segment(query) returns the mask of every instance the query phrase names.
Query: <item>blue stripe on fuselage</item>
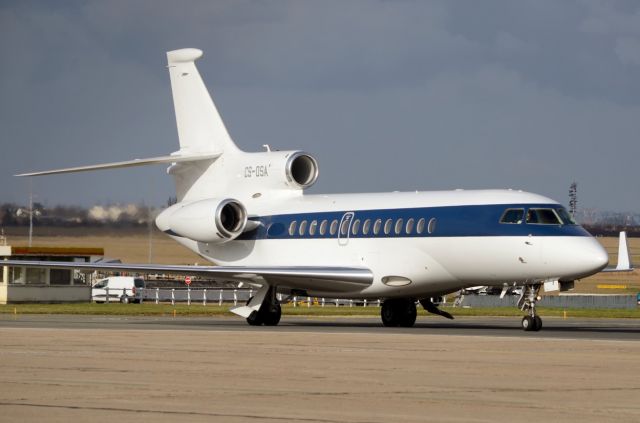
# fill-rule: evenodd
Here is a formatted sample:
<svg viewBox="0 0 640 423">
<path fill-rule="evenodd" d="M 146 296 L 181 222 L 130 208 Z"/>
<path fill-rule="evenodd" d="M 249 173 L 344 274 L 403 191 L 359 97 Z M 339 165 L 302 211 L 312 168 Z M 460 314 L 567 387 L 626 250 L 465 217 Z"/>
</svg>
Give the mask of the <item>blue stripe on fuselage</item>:
<svg viewBox="0 0 640 423">
<path fill-rule="evenodd" d="M 521 223 L 517 224 L 504 224 L 499 221 L 505 210 L 512 208 L 526 209 L 531 208 L 560 208 L 559 204 L 501 204 L 497 205 L 475 205 L 365 210 L 351 210 L 286 214 L 256 217 L 250 219 L 261 224 L 257 229 L 242 234 L 237 240 L 288 239 L 309 239 L 338 238 L 337 232 L 332 235 L 328 229 L 334 220 L 340 222 L 345 213 L 354 212 L 352 223 L 360 219 L 360 228 L 356 234 L 349 232 L 349 239 L 368 238 L 454 237 L 503 236 L 591 236 L 586 230 L 578 225 L 550 225 Z M 387 219 L 392 219 L 393 223 L 390 233 L 385 235 L 383 229 L 377 235 L 373 235 L 373 223 L 378 219 L 382 220 L 382 229 Z M 416 231 L 416 225 L 420 218 L 425 218 L 425 229 L 420 235 Z M 371 227 L 367 236 L 362 232 L 363 221 L 371 219 Z M 398 234 L 394 233 L 396 219 L 403 219 L 403 230 Z M 404 231 L 409 218 L 414 218 L 413 231 L 409 234 Z M 326 234 L 321 235 L 319 229 L 323 220 L 329 221 Z M 314 236 L 309 234 L 309 225 L 314 219 L 317 223 Z M 427 229 L 427 223 L 435 217 L 435 228 L 431 234 Z M 294 235 L 289 235 L 289 227 L 294 220 L 297 224 Z M 300 235 L 299 226 L 303 220 L 307 222 L 306 230 Z"/>
</svg>

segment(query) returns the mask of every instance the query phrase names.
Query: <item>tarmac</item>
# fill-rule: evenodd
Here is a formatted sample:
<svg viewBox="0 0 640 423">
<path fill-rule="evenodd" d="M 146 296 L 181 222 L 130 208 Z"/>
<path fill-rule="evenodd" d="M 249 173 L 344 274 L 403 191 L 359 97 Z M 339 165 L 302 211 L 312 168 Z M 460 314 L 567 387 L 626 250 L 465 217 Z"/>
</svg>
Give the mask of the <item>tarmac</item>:
<svg viewBox="0 0 640 423">
<path fill-rule="evenodd" d="M 251 327 L 234 318 L 205 318 L 5 315 L 0 318 L 0 421 L 57 421 L 252 422 L 296 421 L 305 422 L 510 422 L 531 420 L 573 422 L 640 422 L 640 321 L 617 319 L 545 319 L 545 327 L 538 333 L 522 332 L 517 318 L 461 318 L 452 322 L 423 317 L 412 329 L 383 328 L 377 319 L 349 318 L 306 318 L 285 316 L 280 327 Z"/>
</svg>

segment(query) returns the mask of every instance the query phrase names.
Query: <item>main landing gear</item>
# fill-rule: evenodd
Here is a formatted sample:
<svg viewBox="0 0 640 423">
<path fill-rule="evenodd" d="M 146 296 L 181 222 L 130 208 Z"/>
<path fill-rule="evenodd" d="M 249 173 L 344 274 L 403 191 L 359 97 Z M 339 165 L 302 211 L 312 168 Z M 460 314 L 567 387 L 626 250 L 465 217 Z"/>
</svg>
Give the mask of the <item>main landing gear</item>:
<svg viewBox="0 0 640 423">
<path fill-rule="evenodd" d="M 536 302 L 540 300 L 539 292 L 542 284 L 530 284 L 524 286 L 521 296 L 518 302 L 518 307 L 529 315 L 523 317 L 521 322 L 523 330 L 528 331 L 539 331 L 542 327 L 542 320 L 536 313 Z"/>
<path fill-rule="evenodd" d="M 244 308 L 252 308 L 246 318 L 249 325 L 256 326 L 264 325 L 267 326 L 276 326 L 279 322 L 281 318 L 281 307 L 276 295 L 276 287 L 268 287 L 264 293 L 261 289 L 254 297 L 250 298 L 247 304 Z M 257 306 L 259 303 L 259 309 Z"/>
<path fill-rule="evenodd" d="M 382 305 L 381 310 L 381 317 L 383 325 L 387 327 L 411 327 L 415 324 L 417 313 L 415 302 L 413 299 L 386 299 Z"/>
<path fill-rule="evenodd" d="M 416 300 L 409 298 L 403 298 L 401 299 L 388 299 L 384 301 L 381 310 L 381 318 L 384 326 L 389 327 L 412 327 L 415 323 L 417 315 L 416 304 Z M 419 301 L 425 310 L 430 313 L 442 316 L 449 319 L 453 319 L 453 316 L 447 312 L 439 309 L 428 297 Z"/>
</svg>

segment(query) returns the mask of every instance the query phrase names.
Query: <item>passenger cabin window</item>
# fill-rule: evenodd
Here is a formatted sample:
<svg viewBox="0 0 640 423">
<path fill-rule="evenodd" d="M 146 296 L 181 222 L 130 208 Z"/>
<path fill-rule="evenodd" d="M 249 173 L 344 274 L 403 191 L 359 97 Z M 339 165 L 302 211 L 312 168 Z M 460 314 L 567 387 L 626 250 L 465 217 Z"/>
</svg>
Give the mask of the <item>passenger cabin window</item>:
<svg viewBox="0 0 640 423">
<path fill-rule="evenodd" d="M 405 230 L 407 234 L 411 234 L 413 230 L 415 223 L 415 222 L 413 218 L 411 218 L 407 221 L 406 225 Z"/>
<path fill-rule="evenodd" d="M 328 222 L 327 220 L 323 220 L 321 224 L 320 223 L 320 227 L 319 231 L 321 236 L 323 236 L 326 234 L 327 230 Z"/>
<path fill-rule="evenodd" d="M 382 223 L 381 219 L 377 219 L 374 224 L 374 228 L 373 229 L 374 235 L 378 235 L 380 231 Z"/>
<path fill-rule="evenodd" d="M 294 221 L 292 221 L 289 227 L 289 235 L 292 236 L 294 235 L 296 230 L 297 223 L 294 219 Z"/>
<path fill-rule="evenodd" d="M 349 224 L 349 220 L 346 220 L 346 219 L 341 223 L 340 234 L 342 236 L 346 236 L 348 232 Z"/>
<path fill-rule="evenodd" d="M 436 218 L 431 218 L 428 223 L 427 230 L 429 234 L 431 234 L 435 231 L 436 225 Z"/>
<path fill-rule="evenodd" d="M 400 218 L 396 220 L 395 229 L 395 234 L 397 235 L 401 233 L 403 228 L 403 220 L 404 219 Z"/>
<path fill-rule="evenodd" d="M 367 236 L 370 230 L 371 225 L 371 221 L 370 219 L 366 219 L 364 222 L 363 227 L 363 234 Z"/>
<path fill-rule="evenodd" d="M 560 219 L 553 209 L 548 209 L 537 208 L 533 209 L 529 209 L 527 212 L 526 221 L 529 224 L 558 225 L 562 224 Z"/>
<path fill-rule="evenodd" d="M 509 224 L 518 224 L 522 223 L 524 214 L 524 209 L 507 209 L 503 214 L 500 220 L 500 223 Z"/>
<path fill-rule="evenodd" d="M 330 229 L 330 235 L 332 235 L 332 236 L 336 234 L 338 228 L 338 224 L 339 224 L 338 220 L 334 220 L 331 222 Z"/>
<path fill-rule="evenodd" d="M 417 232 L 418 234 L 422 234 L 424 232 L 425 224 L 425 220 L 424 218 L 420 218 L 417 224 Z"/>
<path fill-rule="evenodd" d="M 385 234 L 389 234 L 390 233 L 393 222 L 392 219 L 387 219 L 384 226 L 384 232 Z"/>
<path fill-rule="evenodd" d="M 356 235 L 358 234 L 361 222 L 359 219 L 357 219 L 353 222 L 352 231 L 352 235 Z"/>
<path fill-rule="evenodd" d="M 308 221 L 304 220 L 300 223 L 299 230 L 299 235 L 301 236 L 305 235 L 306 230 L 307 226 L 307 222 Z"/>
<path fill-rule="evenodd" d="M 318 223 L 317 220 L 314 220 L 310 223 L 309 228 L 309 233 L 311 236 L 315 235 Z"/>
</svg>

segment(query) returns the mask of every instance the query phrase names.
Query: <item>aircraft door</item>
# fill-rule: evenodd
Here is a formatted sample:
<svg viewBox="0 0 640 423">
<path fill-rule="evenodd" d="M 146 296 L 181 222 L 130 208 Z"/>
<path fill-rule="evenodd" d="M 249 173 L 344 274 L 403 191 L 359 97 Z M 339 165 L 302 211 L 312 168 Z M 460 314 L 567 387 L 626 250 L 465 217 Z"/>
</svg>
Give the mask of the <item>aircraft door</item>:
<svg viewBox="0 0 640 423">
<path fill-rule="evenodd" d="M 348 244 L 351 230 L 351 227 L 354 215 L 354 212 L 346 212 L 342 217 L 338 229 L 338 245 L 344 246 Z"/>
</svg>

